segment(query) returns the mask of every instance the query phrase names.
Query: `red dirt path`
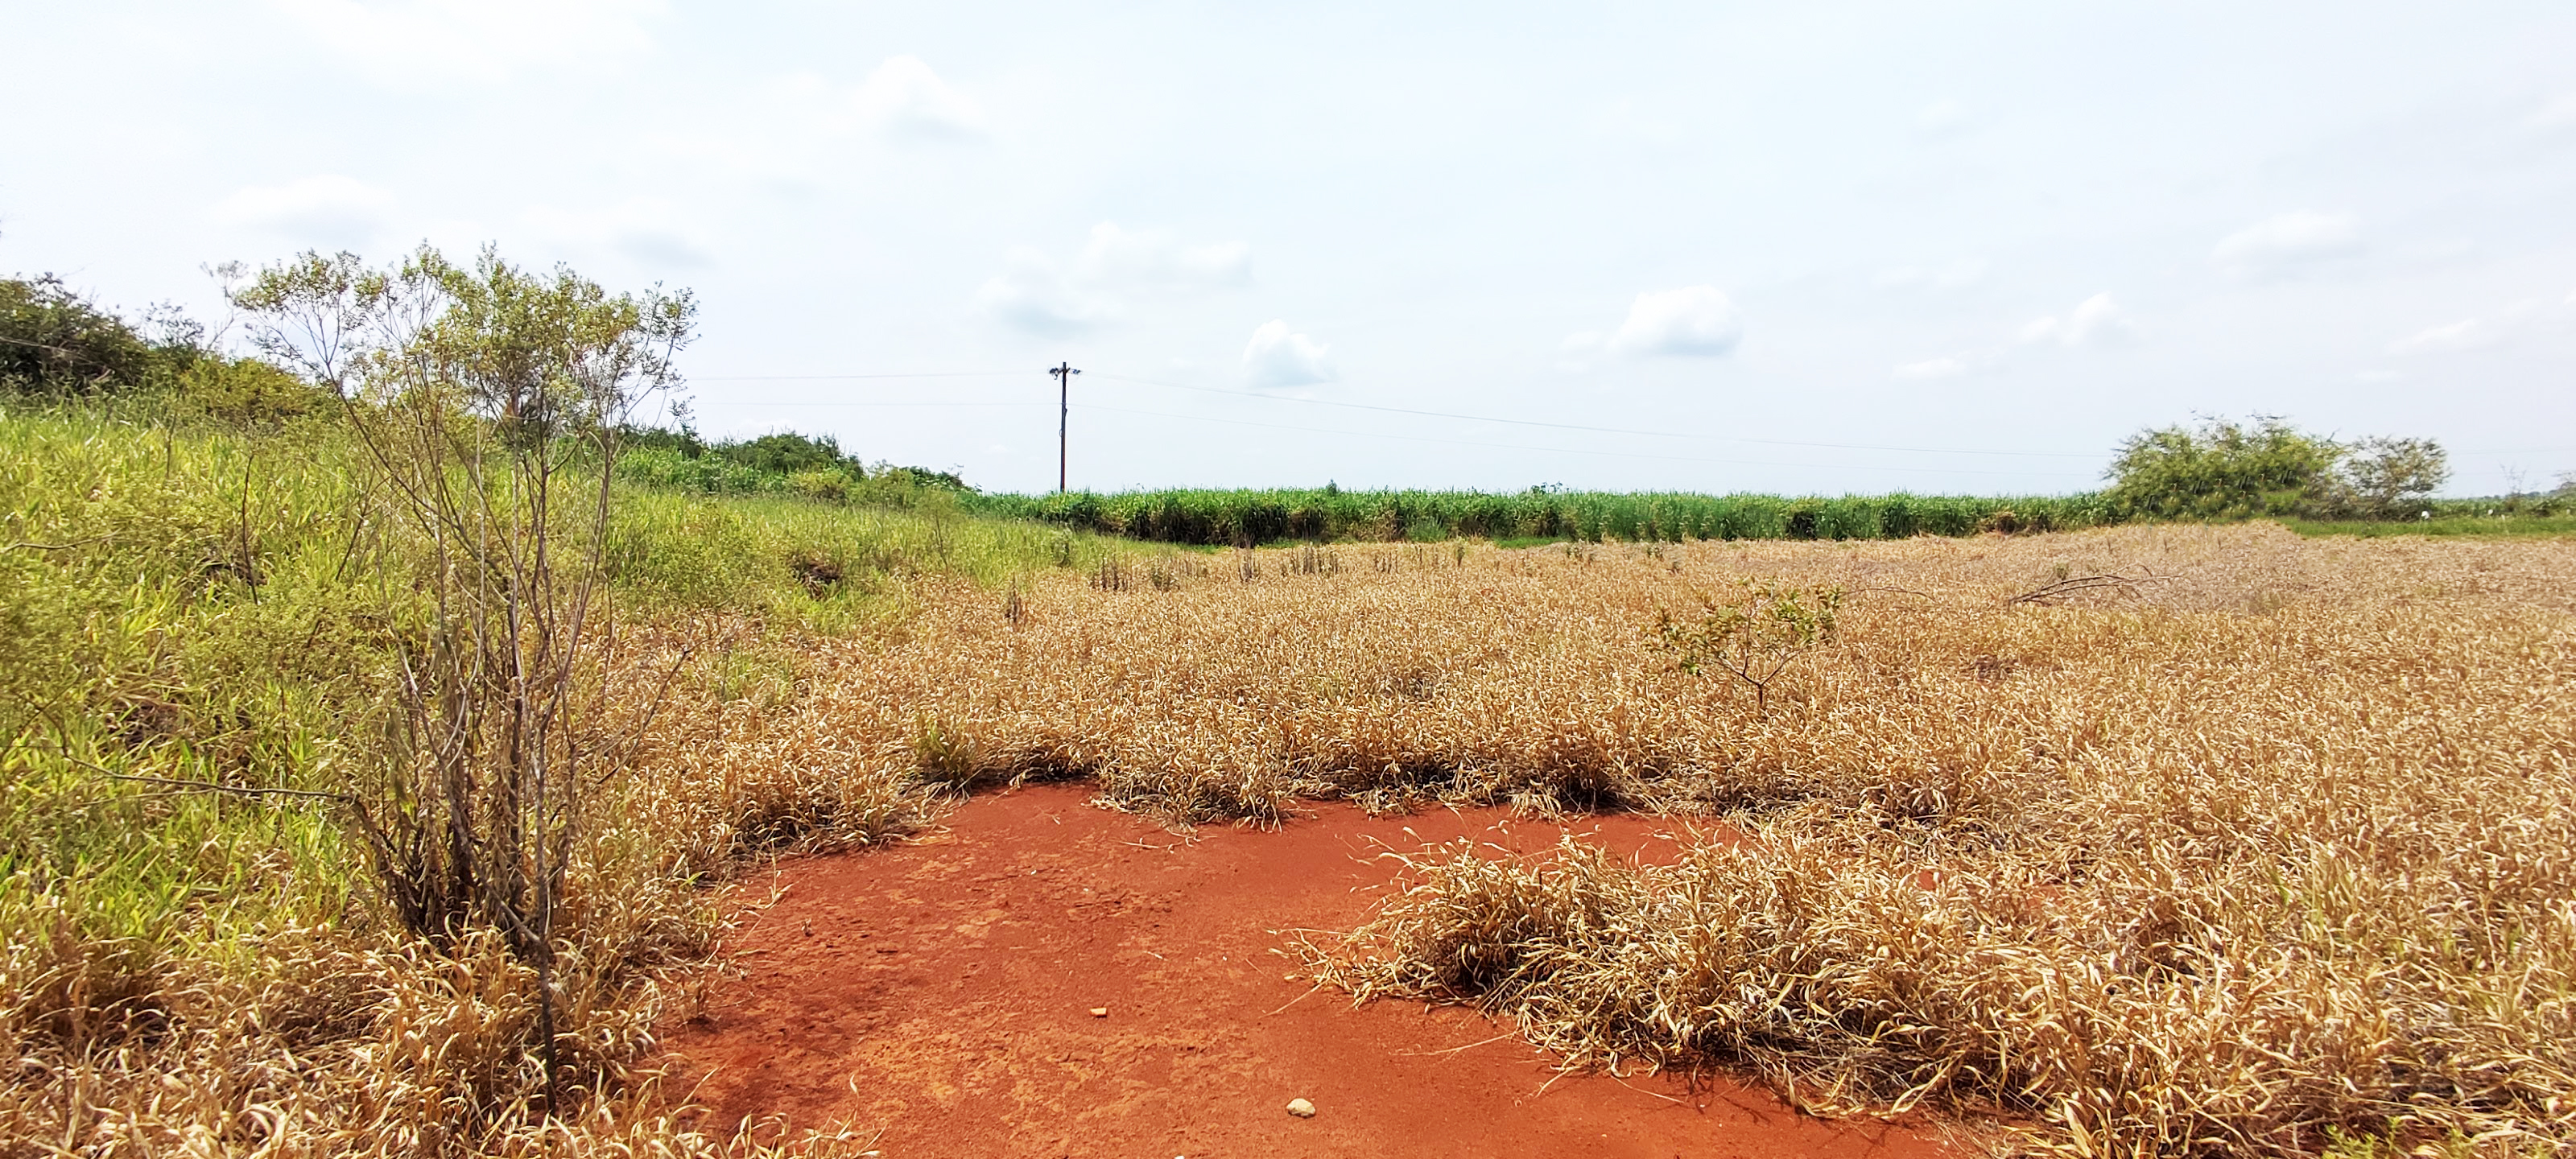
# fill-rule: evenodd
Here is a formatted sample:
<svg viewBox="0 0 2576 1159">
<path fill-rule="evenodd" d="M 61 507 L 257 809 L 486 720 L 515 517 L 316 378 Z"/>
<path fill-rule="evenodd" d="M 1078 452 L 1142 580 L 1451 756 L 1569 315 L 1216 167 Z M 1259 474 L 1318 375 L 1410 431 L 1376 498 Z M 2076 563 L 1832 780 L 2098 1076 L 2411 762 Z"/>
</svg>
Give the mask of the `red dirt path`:
<svg viewBox="0 0 2576 1159">
<path fill-rule="evenodd" d="M 973 800 L 951 816 L 947 833 L 908 846 L 789 863 L 776 878 L 784 896 L 737 939 L 749 976 L 717 987 L 704 1016 L 669 1028 L 668 1047 L 693 1076 L 717 1126 L 781 1114 L 800 1128 L 842 1119 L 881 1136 L 888 1156 L 1166 1157 L 1367 1156 L 1378 1159 L 1443 1156 L 1937 1156 L 1953 1154 L 1919 1132 L 1875 1122 L 1831 1123 L 1799 1115 L 1765 1092 L 1725 1080 L 1556 1075 L 1547 1059 L 1503 1026 L 1470 1011 L 1384 1001 L 1353 1010 L 1345 996 L 1286 979 L 1282 929 L 1348 929 L 1362 921 L 1394 869 L 1374 854 L 1467 836 L 1532 853 L 1550 847 L 1567 828 L 1485 811 L 1376 819 L 1331 803 L 1273 833 L 1210 826 L 1189 837 L 1086 804 L 1088 789 L 1034 787 Z M 1571 830 L 1623 855 L 1653 857 L 1672 849 L 1673 822 L 1621 815 L 1580 821 Z M 1320 1109 L 1308 1120 L 1284 1112 L 1300 1096 Z"/>
</svg>

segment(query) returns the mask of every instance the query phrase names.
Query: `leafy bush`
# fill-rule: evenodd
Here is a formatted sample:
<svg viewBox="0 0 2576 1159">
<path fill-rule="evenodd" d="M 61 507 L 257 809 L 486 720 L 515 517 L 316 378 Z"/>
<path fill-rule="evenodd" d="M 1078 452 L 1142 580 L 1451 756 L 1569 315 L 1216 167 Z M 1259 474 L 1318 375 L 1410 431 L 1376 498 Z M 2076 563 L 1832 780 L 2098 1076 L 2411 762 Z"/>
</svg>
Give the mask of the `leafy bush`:
<svg viewBox="0 0 2576 1159">
<path fill-rule="evenodd" d="M 2447 454 L 2435 440 L 2369 436 L 2346 444 L 2297 430 L 2277 417 L 2259 416 L 2249 425 L 2211 418 L 2196 428 L 2177 426 L 2145 430 L 2125 441 L 2110 473 L 2114 484 L 2102 497 L 2116 520 L 2299 517 L 2313 519 L 2385 519 L 2424 516 L 2431 496 L 2448 477 Z"/>
<path fill-rule="evenodd" d="M 2146 430 L 2123 442 L 2110 472 L 2113 484 L 2104 497 L 2120 519 L 2231 518 L 2293 515 L 2330 499 L 2336 480 L 2334 470 L 2346 451 L 2334 442 L 2298 431 L 2277 418 L 2260 415 L 2251 427 L 2220 419 L 2205 420 L 2198 428 L 2176 426 Z"/>
<path fill-rule="evenodd" d="M 2340 477 L 2342 502 L 2364 516 L 2381 519 L 2413 516 L 2421 512 L 2420 502 L 2428 497 L 2449 477 L 2446 452 L 2433 440 L 2379 437 L 2360 440 L 2350 448 Z"/>
<path fill-rule="evenodd" d="M 175 377 L 176 399 L 183 411 L 228 424 L 270 426 L 317 414 L 334 400 L 329 392 L 280 367 L 260 359 L 208 356 L 198 358 Z"/>
<path fill-rule="evenodd" d="M 707 442 L 685 424 L 678 429 L 631 427 L 620 433 L 629 453 L 620 470 L 625 478 L 659 489 L 701 494 L 789 494 L 834 504 L 910 507 L 933 495 L 973 491 L 958 474 L 880 462 L 871 466 L 841 451 L 833 437 L 779 432 L 744 440 Z"/>
<path fill-rule="evenodd" d="M 150 382 L 169 365 L 173 354 L 184 356 L 189 345 L 180 339 L 158 344 L 147 340 L 119 317 L 71 290 L 58 278 L 49 274 L 32 279 L 0 279 L 0 393 L 58 397 L 129 389 Z"/>
<path fill-rule="evenodd" d="M 846 459 L 831 436 L 812 437 L 790 432 L 780 432 L 760 436 L 746 441 L 715 444 L 711 449 L 725 459 L 764 474 L 793 475 L 800 472 L 856 467 L 856 460 Z"/>
</svg>

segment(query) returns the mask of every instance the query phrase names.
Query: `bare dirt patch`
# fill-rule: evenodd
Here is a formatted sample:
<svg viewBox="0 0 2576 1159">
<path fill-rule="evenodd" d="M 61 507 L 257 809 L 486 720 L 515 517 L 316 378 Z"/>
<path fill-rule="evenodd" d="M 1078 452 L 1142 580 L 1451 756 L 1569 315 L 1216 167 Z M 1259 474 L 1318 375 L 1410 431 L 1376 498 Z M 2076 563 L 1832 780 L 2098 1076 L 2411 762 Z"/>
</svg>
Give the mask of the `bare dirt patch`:
<svg viewBox="0 0 2576 1159">
<path fill-rule="evenodd" d="M 1466 837 L 1538 857 L 1568 831 L 1625 856 L 1662 861 L 1689 835 L 1674 820 L 1612 815 L 1558 826 L 1485 809 L 1374 819 L 1347 805 L 1321 804 L 1274 833 L 1212 826 L 1187 835 L 1089 805 L 1087 788 L 1032 787 L 963 805 L 942 835 L 895 849 L 798 861 L 745 888 L 784 892 L 736 941 L 748 974 L 716 989 L 703 1016 L 667 1027 L 670 1051 L 695 1077 L 712 1126 L 781 1115 L 802 1127 L 841 1118 L 882 1135 L 889 1156 L 1685 1156 L 1950 1154 L 1919 1126 L 1803 1117 L 1763 1090 L 1712 1077 L 1564 1075 L 1504 1025 L 1467 1011 L 1385 1001 L 1354 1010 L 1340 994 L 1288 978 L 1282 930 L 1348 928 L 1362 921 L 1396 867 L 1376 855 Z M 1286 1110 L 1299 1097 L 1318 1109 L 1310 1119 Z"/>
</svg>

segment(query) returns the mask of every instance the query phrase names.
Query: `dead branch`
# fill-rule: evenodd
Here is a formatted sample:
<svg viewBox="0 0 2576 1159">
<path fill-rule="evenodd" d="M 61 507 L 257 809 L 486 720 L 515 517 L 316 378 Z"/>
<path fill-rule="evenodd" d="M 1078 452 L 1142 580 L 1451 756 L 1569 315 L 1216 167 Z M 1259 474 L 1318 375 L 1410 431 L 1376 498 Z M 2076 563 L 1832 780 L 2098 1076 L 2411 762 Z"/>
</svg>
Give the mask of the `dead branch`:
<svg viewBox="0 0 2576 1159">
<path fill-rule="evenodd" d="M 2058 580 L 2006 600 L 2008 605 L 2034 604 L 2053 605 L 2071 596 L 2087 592 L 2108 589 L 2121 590 L 2132 596 L 2138 595 L 2142 585 L 2164 581 L 2165 577 L 2153 575 L 2126 576 L 2115 573 L 2101 573 Z"/>
</svg>

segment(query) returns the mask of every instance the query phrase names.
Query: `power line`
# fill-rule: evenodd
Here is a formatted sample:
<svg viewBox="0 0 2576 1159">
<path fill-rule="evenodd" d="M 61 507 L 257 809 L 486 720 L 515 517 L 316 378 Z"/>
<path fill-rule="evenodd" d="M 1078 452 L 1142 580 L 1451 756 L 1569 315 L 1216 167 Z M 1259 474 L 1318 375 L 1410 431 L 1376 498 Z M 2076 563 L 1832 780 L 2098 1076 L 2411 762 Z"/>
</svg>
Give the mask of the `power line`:
<svg viewBox="0 0 2576 1159">
<path fill-rule="evenodd" d="M 1969 450 L 1846 444 L 1764 439 L 1679 432 L 1592 426 L 1393 407 L 1318 399 L 1299 398 L 1197 386 L 1105 373 L 1101 377 L 1142 384 L 1239 397 L 1473 421 L 1591 432 L 1816 448 L 1897 452 L 2097 459 L 2098 454 L 1988 450 Z"/>
<path fill-rule="evenodd" d="M 995 401 L 914 401 L 892 402 L 828 400 L 809 400 L 805 401 L 764 402 L 758 405 L 765 407 L 862 407 L 877 408 L 1002 407 L 1034 407 L 1043 405 L 1042 401 L 1015 400 Z"/>
<path fill-rule="evenodd" d="M 1785 440 L 1563 423 L 1279 395 L 1185 384 L 1099 371 L 1101 378 L 1144 385 L 1273 402 L 1290 402 L 1358 410 L 1582 432 L 1837 450 L 2101 460 L 2106 454 L 1915 447 Z M 1574 450 L 1346 431 L 1093 406 L 1097 409 L 1149 416 L 1341 435 L 1359 435 L 1471 446 L 1723 464 L 1811 467 L 1820 465 Z M 827 381 L 888 380 L 1020 376 L 1022 371 L 939 372 L 696 377 L 696 382 Z M 769 403 L 774 406 L 925 408 L 1034 406 L 1040 403 L 964 401 L 898 402 L 806 401 Z M 2572 448 L 2525 448 L 2509 450 L 2454 450 L 2455 455 L 2563 454 Z M 1958 469 L 1877 467 L 1864 469 L 2011 475 L 2024 473 Z"/>
<path fill-rule="evenodd" d="M 1327 434 L 1345 437 L 1363 437 L 1557 454 L 1573 454 L 1632 459 L 1648 459 L 1722 465 L 1756 465 L 1815 469 L 1892 471 L 1940 474 L 1973 474 L 2030 477 L 2034 472 L 1991 471 L 1961 468 L 1924 468 L 1862 465 L 1832 465 L 1694 457 L 1507 444 L 1361 431 L 1348 431 L 1252 421 L 1179 414 L 1086 404 L 1087 410 L 1262 428 Z M 2048 477 L 2076 477 L 2070 472 L 2037 472 Z"/>
<path fill-rule="evenodd" d="M 2098 454 L 1906 447 L 1781 440 L 1573 424 L 1285 396 L 1191 385 L 1102 372 L 1099 377 L 1144 385 L 1275 402 L 1291 402 L 1370 411 L 1585 432 L 1830 449 L 1939 454 L 2098 459 Z M 693 377 L 696 382 L 816 381 L 994 377 L 1015 376 L 1024 372 L 1008 371 L 849 374 Z M 912 404 L 805 403 L 772 405 L 945 405 L 932 403 Z"/>
<path fill-rule="evenodd" d="M 817 381 L 989 377 L 1016 377 L 1024 373 L 1020 371 L 980 371 L 976 372 L 941 372 L 795 375 L 701 376 L 690 378 L 694 382 L 803 381 Z"/>
</svg>

